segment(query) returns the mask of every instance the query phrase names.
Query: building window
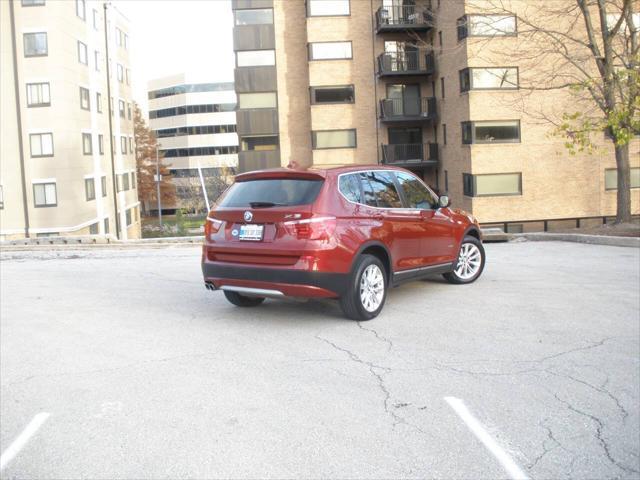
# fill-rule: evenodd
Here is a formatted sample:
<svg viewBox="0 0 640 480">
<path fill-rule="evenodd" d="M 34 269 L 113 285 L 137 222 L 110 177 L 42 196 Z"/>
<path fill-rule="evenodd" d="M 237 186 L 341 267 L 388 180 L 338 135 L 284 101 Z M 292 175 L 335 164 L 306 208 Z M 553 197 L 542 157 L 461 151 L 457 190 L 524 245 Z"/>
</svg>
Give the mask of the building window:
<svg viewBox="0 0 640 480">
<path fill-rule="evenodd" d="M 83 20 L 86 20 L 86 4 L 85 0 L 76 0 L 76 15 Z"/>
<path fill-rule="evenodd" d="M 324 104 L 347 103 L 354 103 L 355 99 L 355 90 L 353 85 L 348 85 L 344 86 L 326 86 L 310 87 L 311 95 L 311 104 Z"/>
<path fill-rule="evenodd" d="M 155 132 L 158 138 L 183 136 L 190 135 L 216 134 L 223 133 L 236 133 L 236 125 L 232 124 L 224 124 L 222 125 L 208 125 L 196 126 L 180 127 L 157 130 Z"/>
<path fill-rule="evenodd" d="M 346 42 L 327 42 L 309 43 L 309 59 L 312 60 L 352 59 L 352 45 L 350 40 Z"/>
<path fill-rule="evenodd" d="M 125 173 L 121 175 L 122 186 L 122 190 L 126 191 L 130 189 L 129 180 L 129 174 L 127 173 Z"/>
<path fill-rule="evenodd" d="M 208 146 L 206 147 L 202 147 L 180 148 L 163 150 L 164 156 L 166 158 L 197 156 L 224 155 L 234 154 L 238 153 L 238 146 Z"/>
<path fill-rule="evenodd" d="M 101 94 L 100 92 L 96 92 L 96 103 L 97 111 L 98 113 L 102 113 L 102 105 Z"/>
<path fill-rule="evenodd" d="M 91 155 L 92 153 L 92 135 L 89 133 L 82 133 L 82 144 L 83 154 L 86 155 Z"/>
<path fill-rule="evenodd" d="M 617 169 L 605 169 L 605 190 L 617 190 Z M 630 168 L 630 188 L 640 188 L 640 168 Z"/>
<path fill-rule="evenodd" d="M 351 148 L 356 148 L 356 129 L 349 129 L 347 130 L 337 130 L 315 131 L 312 132 L 312 145 L 313 149 Z"/>
<path fill-rule="evenodd" d="M 121 139 L 121 152 L 122 154 L 126 154 L 127 152 L 127 137 L 125 136 L 121 136 L 120 141 Z"/>
<path fill-rule="evenodd" d="M 50 106 L 50 83 L 29 83 L 26 85 L 27 93 L 27 107 L 35 107 Z"/>
<path fill-rule="evenodd" d="M 132 118 L 132 112 L 131 103 L 127 103 L 127 117 L 130 121 Z"/>
<path fill-rule="evenodd" d="M 240 143 L 241 147 L 241 151 L 263 151 L 278 150 L 278 135 L 261 135 L 259 136 L 246 136 L 242 137 Z"/>
<path fill-rule="evenodd" d="M 227 103 L 225 104 L 214 104 L 190 105 L 174 107 L 159 110 L 149 111 L 149 119 L 161 118 L 188 114 L 220 112 L 229 112 L 234 111 L 236 107 L 236 103 Z"/>
<path fill-rule="evenodd" d="M 483 37 L 506 36 L 513 36 L 517 34 L 517 22 L 515 16 L 507 15 L 467 15 L 458 19 L 457 24 L 457 32 L 459 41 L 467 37 Z"/>
<path fill-rule="evenodd" d="M 462 144 L 468 144 L 497 143 L 520 143 L 520 120 L 509 120 L 507 121 L 486 121 L 462 122 Z"/>
<path fill-rule="evenodd" d="M 267 92 L 265 93 L 242 93 L 238 94 L 238 109 L 251 109 L 272 108 L 276 108 L 277 104 L 276 92 Z"/>
<path fill-rule="evenodd" d="M 49 182 L 47 183 L 33 183 L 34 197 L 34 207 L 52 207 L 57 206 L 57 201 L 56 182 Z"/>
<path fill-rule="evenodd" d="M 100 56 L 100 52 L 96 50 L 94 52 L 94 59 L 95 67 L 95 71 L 99 72 L 100 70 L 100 65 L 101 61 Z"/>
<path fill-rule="evenodd" d="M 41 6 L 45 5 L 45 0 L 22 0 L 21 4 L 23 7 L 36 6 Z"/>
<path fill-rule="evenodd" d="M 350 0 L 307 0 L 307 12 L 308 16 L 345 16 L 350 15 Z"/>
<path fill-rule="evenodd" d="M 463 92 L 473 89 L 518 89 L 518 67 L 499 67 L 497 68 L 467 68 L 460 71 L 460 91 Z"/>
<path fill-rule="evenodd" d="M 95 30 L 99 30 L 99 25 L 100 17 L 98 11 L 95 9 L 93 9 L 93 27 Z"/>
<path fill-rule="evenodd" d="M 3 209 L 4 207 L 3 187 L 0 184 L 0 209 Z"/>
<path fill-rule="evenodd" d="M 447 143 L 447 125 L 445 124 L 442 125 L 443 129 L 443 144 L 446 145 Z"/>
<path fill-rule="evenodd" d="M 245 10 L 235 10 L 235 25 L 239 26 L 246 25 L 250 25 L 273 24 L 273 9 L 249 9 Z"/>
<path fill-rule="evenodd" d="M 446 95 L 445 94 L 445 81 L 444 77 L 442 77 L 440 78 L 441 88 L 441 97 L 444 99 Z"/>
<path fill-rule="evenodd" d="M 93 178 L 85 178 L 85 190 L 86 200 L 89 201 L 93 200 L 96 198 L 95 191 L 95 182 Z"/>
<path fill-rule="evenodd" d="M 89 226 L 89 234 L 92 235 L 97 235 L 99 232 L 99 223 L 94 223 Z"/>
<path fill-rule="evenodd" d="M 120 83 L 122 83 L 124 79 L 124 69 L 122 65 L 121 64 L 117 64 L 117 78 Z"/>
<path fill-rule="evenodd" d="M 125 69 L 125 74 L 126 84 L 129 85 L 130 85 L 130 69 L 126 68 L 128 69 Z"/>
<path fill-rule="evenodd" d="M 267 66 L 275 65 L 275 50 L 250 50 L 246 51 L 240 51 L 236 52 L 236 59 L 237 67 Z"/>
<path fill-rule="evenodd" d="M 83 87 L 80 87 L 80 103 L 81 109 L 88 110 L 90 110 L 90 94 L 89 90 Z"/>
<path fill-rule="evenodd" d="M 444 172 L 444 189 L 445 193 L 449 191 L 449 187 L 448 172 L 446 169 Z"/>
<path fill-rule="evenodd" d="M 131 210 L 133 209 L 127 209 L 125 213 L 126 221 L 126 225 L 129 226 L 132 224 L 132 219 Z"/>
<path fill-rule="evenodd" d="M 107 195 L 107 178 L 106 176 L 102 176 L 101 179 L 101 187 L 102 197 L 106 197 Z"/>
<path fill-rule="evenodd" d="M 104 220 L 104 232 L 105 234 L 109 234 L 109 220 L 110 219 L 106 218 Z"/>
<path fill-rule="evenodd" d="M 130 136 L 128 139 L 129 143 L 129 153 L 134 153 L 133 144 L 133 137 Z"/>
<path fill-rule="evenodd" d="M 131 187 L 132 189 L 136 189 L 136 176 L 135 172 L 131 172 Z"/>
<path fill-rule="evenodd" d="M 491 174 L 473 175 L 464 173 L 463 176 L 463 192 L 465 196 L 475 197 L 484 196 L 495 196 L 522 195 L 522 173 Z"/>
<path fill-rule="evenodd" d="M 441 54 L 443 51 L 443 38 L 442 31 L 439 31 L 438 34 L 438 40 L 440 51 Z"/>
<path fill-rule="evenodd" d="M 77 44 L 78 61 L 84 65 L 88 65 L 87 45 L 82 42 L 78 41 Z"/>
<path fill-rule="evenodd" d="M 103 134 L 99 134 L 98 136 L 99 150 L 99 154 L 102 155 L 104 154 L 104 136 Z"/>
<path fill-rule="evenodd" d="M 124 119 L 125 117 L 125 103 L 123 100 L 119 100 L 119 113 L 120 117 Z"/>
<path fill-rule="evenodd" d="M 48 55 L 48 49 L 47 32 L 39 32 L 37 33 L 26 33 L 23 35 L 24 51 L 24 56 L 27 57 L 44 56 Z"/>
<path fill-rule="evenodd" d="M 111 116 L 115 115 L 114 114 L 114 98 L 112 97 L 110 97 L 110 108 Z"/>
<path fill-rule="evenodd" d="M 53 137 L 52 133 L 42 133 L 38 134 L 30 134 L 30 147 L 31 157 L 42 157 L 53 156 L 54 152 L 53 143 Z"/>
</svg>

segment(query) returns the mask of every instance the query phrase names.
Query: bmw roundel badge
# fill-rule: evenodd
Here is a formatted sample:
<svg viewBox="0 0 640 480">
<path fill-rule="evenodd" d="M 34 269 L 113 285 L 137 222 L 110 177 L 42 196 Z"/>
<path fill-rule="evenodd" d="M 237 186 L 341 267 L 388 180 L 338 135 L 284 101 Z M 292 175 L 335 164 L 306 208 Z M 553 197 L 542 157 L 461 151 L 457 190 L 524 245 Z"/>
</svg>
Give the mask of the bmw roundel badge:
<svg viewBox="0 0 640 480">
<path fill-rule="evenodd" d="M 252 221 L 253 217 L 253 214 L 249 211 L 245 211 L 244 214 L 244 220 L 248 222 Z"/>
</svg>

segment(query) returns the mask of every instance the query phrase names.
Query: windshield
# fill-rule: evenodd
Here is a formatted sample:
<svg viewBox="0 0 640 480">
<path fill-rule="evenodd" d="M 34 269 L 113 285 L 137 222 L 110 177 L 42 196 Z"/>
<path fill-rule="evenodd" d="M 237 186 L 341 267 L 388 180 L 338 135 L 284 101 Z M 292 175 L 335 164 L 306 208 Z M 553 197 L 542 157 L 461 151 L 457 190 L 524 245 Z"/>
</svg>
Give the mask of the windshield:
<svg viewBox="0 0 640 480">
<path fill-rule="evenodd" d="M 245 208 L 249 207 L 256 208 L 266 208 L 276 206 L 285 206 L 306 205 L 314 202 L 323 184 L 323 180 L 291 179 L 258 179 L 235 183 L 227 192 L 220 202 L 218 207 Z"/>
</svg>

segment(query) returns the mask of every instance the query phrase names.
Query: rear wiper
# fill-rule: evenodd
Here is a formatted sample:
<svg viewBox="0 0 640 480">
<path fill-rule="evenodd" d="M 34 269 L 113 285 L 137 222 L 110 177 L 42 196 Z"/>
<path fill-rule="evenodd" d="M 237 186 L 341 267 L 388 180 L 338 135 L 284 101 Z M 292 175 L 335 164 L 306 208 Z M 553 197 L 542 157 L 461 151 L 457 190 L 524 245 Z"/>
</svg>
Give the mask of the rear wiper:
<svg viewBox="0 0 640 480">
<path fill-rule="evenodd" d="M 265 208 L 279 206 L 287 206 L 287 204 L 270 202 L 262 201 L 259 201 L 255 202 L 249 202 L 249 205 L 253 208 Z"/>
</svg>

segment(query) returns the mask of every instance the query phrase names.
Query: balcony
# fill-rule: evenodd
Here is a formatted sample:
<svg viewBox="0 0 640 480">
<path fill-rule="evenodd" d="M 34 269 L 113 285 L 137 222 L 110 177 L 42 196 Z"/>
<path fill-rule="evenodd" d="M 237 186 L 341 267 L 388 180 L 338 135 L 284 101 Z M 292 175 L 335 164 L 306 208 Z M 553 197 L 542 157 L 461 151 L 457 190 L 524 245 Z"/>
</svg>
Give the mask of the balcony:
<svg viewBox="0 0 640 480">
<path fill-rule="evenodd" d="M 379 8 L 376 13 L 376 31 L 378 34 L 383 33 L 408 31 L 409 32 L 421 32 L 428 31 L 433 25 L 433 16 L 426 8 L 410 5 L 408 6 L 391 6 Z"/>
<path fill-rule="evenodd" d="M 382 145 L 382 163 L 384 164 L 404 167 L 409 168 L 435 166 L 438 164 L 438 143 L 428 143 L 426 144 L 386 144 Z"/>
<path fill-rule="evenodd" d="M 424 51 L 408 51 L 410 52 L 390 53 L 383 53 L 378 56 L 378 76 L 383 77 L 417 75 L 429 75 L 435 73 L 435 58 L 433 53 L 428 53 Z"/>
<path fill-rule="evenodd" d="M 393 99 L 384 99 L 380 100 L 380 117 L 383 122 L 420 121 L 428 121 L 436 118 L 436 99 L 433 97 L 424 97 L 409 99 L 405 98 Z"/>
</svg>

